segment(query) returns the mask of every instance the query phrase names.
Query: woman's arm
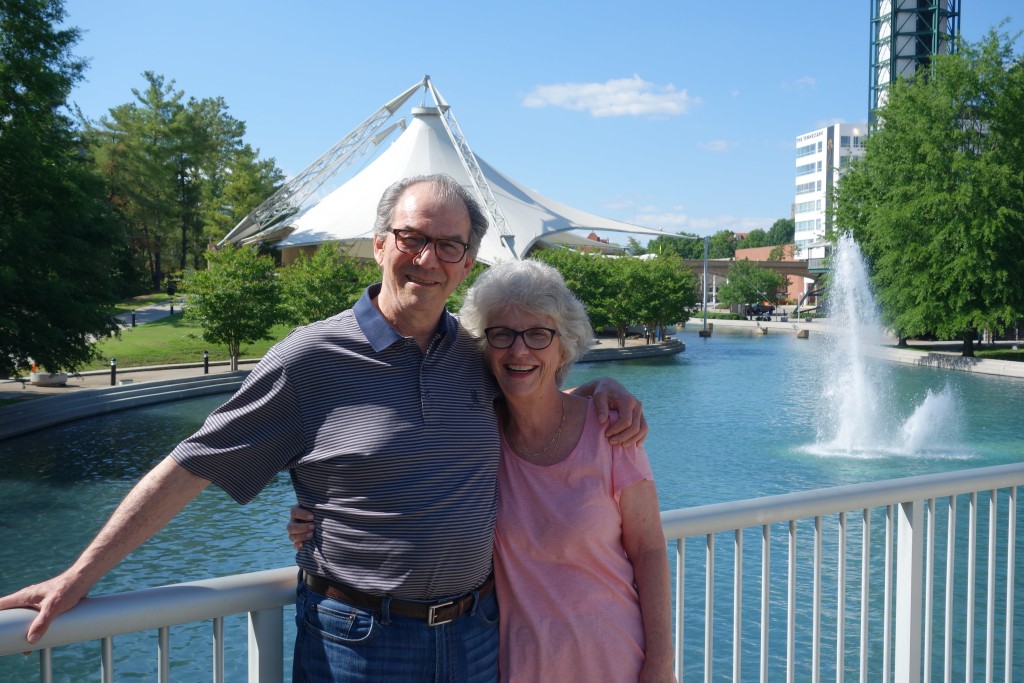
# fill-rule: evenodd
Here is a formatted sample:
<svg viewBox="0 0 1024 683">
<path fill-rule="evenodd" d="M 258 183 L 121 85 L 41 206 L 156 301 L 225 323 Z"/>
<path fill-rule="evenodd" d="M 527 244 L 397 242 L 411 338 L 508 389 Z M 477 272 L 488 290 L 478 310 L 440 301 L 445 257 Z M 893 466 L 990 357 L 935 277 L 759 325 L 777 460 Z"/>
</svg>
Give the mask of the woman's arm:
<svg viewBox="0 0 1024 683">
<path fill-rule="evenodd" d="M 671 627 L 671 597 L 666 543 L 661 524 L 657 494 L 653 481 L 643 480 L 621 490 L 619 504 L 622 516 L 623 544 L 634 569 L 634 577 L 638 592 L 645 637 L 645 660 L 640 679 L 642 683 L 674 681 L 674 652 Z"/>
</svg>

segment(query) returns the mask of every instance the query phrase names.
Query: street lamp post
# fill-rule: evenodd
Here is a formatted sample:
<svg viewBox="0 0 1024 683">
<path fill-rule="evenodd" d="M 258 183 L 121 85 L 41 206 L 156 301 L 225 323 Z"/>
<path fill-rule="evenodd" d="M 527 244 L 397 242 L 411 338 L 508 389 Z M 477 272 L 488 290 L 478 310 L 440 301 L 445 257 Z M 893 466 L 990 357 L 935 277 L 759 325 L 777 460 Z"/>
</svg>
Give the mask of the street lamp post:
<svg viewBox="0 0 1024 683">
<path fill-rule="evenodd" d="M 704 244 L 703 257 L 703 271 L 702 304 L 704 316 L 703 317 L 703 329 L 706 333 L 708 324 L 707 299 L 707 285 L 708 269 L 709 237 L 705 236 L 703 239 Z"/>
</svg>

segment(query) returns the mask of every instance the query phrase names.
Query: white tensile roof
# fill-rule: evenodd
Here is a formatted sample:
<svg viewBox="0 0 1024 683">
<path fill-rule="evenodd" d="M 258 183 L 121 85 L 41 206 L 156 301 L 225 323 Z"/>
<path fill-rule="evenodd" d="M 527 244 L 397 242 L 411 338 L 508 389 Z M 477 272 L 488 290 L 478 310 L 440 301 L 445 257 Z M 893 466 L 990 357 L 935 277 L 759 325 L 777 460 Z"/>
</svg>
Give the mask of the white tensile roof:
<svg viewBox="0 0 1024 683">
<path fill-rule="evenodd" d="M 476 195 L 474 186 L 442 122 L 437 107 L 415 107 L 412 112 L 412 121 L 394 143 L 363 170 L 292 221 L 294 231 L 278 245 L 283 248 L 315 245 L 330 241 L 339 241 L 352 246 L 354 255 L 365 249 L 367 240 L 371 239 L 377 204 L 385 189 L 399 179 L 413 175 L 443 173 L 450 175 Z M 492 225 L 484 238 L 477 259 L 489 264 L 510 258 L 523 258 L 538 241 L 565 243 L 557 234 L 572 230 L 610 231 L 657 236 L 668 233 L 602 217 L 570 207 L 525 188 L 495 169 L 477 156 L 477 161 L 512 234 L 512 238 L 503 241 L 497 228 Z"/>
</svg>

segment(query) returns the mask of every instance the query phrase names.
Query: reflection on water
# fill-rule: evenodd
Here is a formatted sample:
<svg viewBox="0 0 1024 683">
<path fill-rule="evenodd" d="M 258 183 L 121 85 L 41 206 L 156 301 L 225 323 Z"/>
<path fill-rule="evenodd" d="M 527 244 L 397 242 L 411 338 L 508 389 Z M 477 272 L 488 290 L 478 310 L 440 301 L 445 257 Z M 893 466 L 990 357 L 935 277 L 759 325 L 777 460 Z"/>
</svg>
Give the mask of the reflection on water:
<svg viewBox="0 0 1024 683">
<path fill-rule="evenodd" d="M 828 486 L 1020 461 L 1024 429 L 1018 410 L 1024 399 L 1024 381 L 886 364 L 890 407 L 904 430 L 905 445 L 873 451 L 870 457 L 821 452 L 816 445 L 823 391 L 816 365 L 825 341 L 816 330 L 804 341 L 784 331 L 760 335 L 716 329 L 712 338 L 700 339 L 694 331 L 682 334 L 687 351 L 671 358 L 581 365 L 569 376 L 569 386 L 606 374 L 617 378 L 642 400 L 651 429 L 647 443 L 663 509 L 675 508 Z M 67 567 L 134 483 L 223 400 L 223 396 L 166 404 L 80 421 L 0 443 L 0 594 L 41 579 Z M 102 593 L 289 565 L 294 557 L 283 531 L 293 494 L 284 474 L 245 508 L 213 488 L 202 493 L 178 518 L 103 579 L 94 592 Z M 171 664 L 174 680 L 206 680 L 210 673 L 208 624 L 172 628 L 172 651 L 184 653 Z M 154 680 L 155 633 L 116 639 L 117 679 Z M 54 666 L 70 681 L 83 672 L 91 679 L 98 665 L 95 644 L 58 649 Z M 241 617 L 228 623 L 228 680 L 244 678 L 245 622 Z M 0 680 L 34 679 L 38 669 L 34 658 L 0 657 Z M 935 424 L 937 414 L 958 414 L 957 429 L 947 433 L 913 426 Z M 293 634 L 291 618 L 286 616 L 286 631 Z"/>
</svg>

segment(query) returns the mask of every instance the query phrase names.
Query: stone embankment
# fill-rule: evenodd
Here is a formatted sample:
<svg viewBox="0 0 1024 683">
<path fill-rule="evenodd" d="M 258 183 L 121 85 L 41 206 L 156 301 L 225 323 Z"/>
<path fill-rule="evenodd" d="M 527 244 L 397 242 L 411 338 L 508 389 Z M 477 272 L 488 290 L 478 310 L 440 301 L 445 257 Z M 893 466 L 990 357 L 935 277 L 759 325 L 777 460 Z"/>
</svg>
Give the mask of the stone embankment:
<svg viewBox="0 0 1024 683">
<path fill-rule="evenodd" d="M 237 371 L 207 375 L 199 375 L 128 384 L 110 387 L 78 390 L 56 395 L 52 394 L 0 407 L 0 440 L 43 429 L 59 424 L 86 417 L 159 403 L 214 394 L 235 392 L 249 371 Z"/>
<path fill-rule="evenodd" d="M 627 340 L 626 347 L 618 347 L 616 339 L 602 339 L 594 346 L 578 361 L 579 363 L 661 357 L 677 354 L 685 350 L 685 343 L 675 338 L 668 338 L 661 343 L 647 344 L 642 340 Z"/>
</svg>

